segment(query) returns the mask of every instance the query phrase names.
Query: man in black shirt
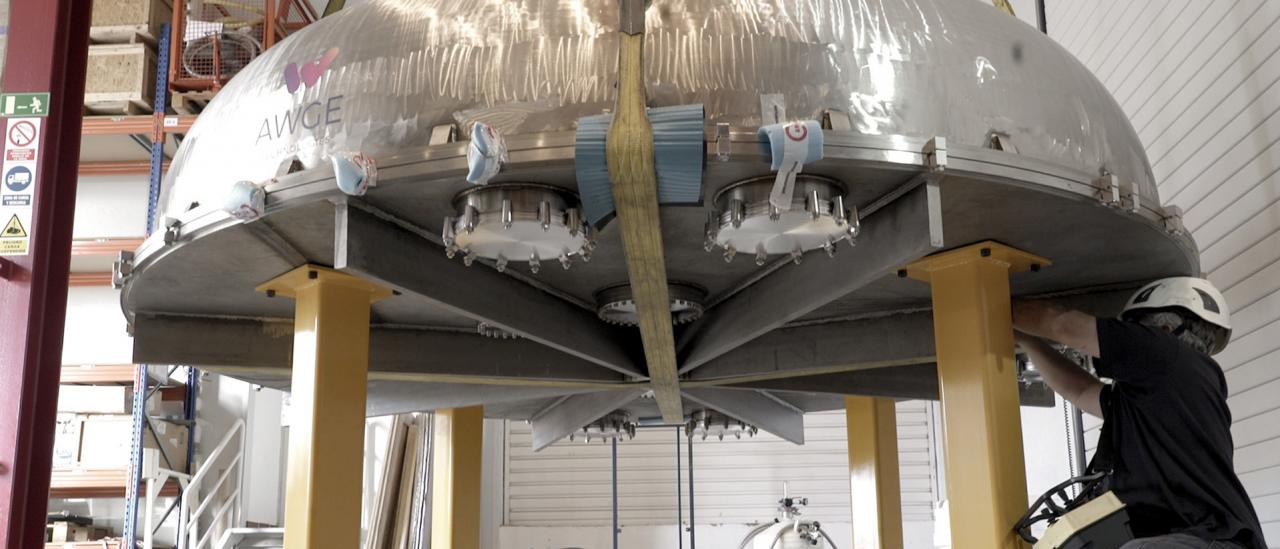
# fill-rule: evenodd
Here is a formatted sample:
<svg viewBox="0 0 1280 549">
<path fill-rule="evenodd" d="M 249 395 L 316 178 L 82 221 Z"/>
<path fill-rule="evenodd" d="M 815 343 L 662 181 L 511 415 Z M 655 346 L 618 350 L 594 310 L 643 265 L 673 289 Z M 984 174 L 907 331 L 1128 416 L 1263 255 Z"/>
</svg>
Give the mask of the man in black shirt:
<svg viewBox="0 0 1280 549">
<path fill-rule="evenodd" d="M 1084 411 L 1105 420 L 1091 469 L 1113 469 L 1110 487 L 1127 507 L 1135 539 L 1121 549 L 1196 548 L 1266 549 L 1255 510 L 1234 471 L 1230 413 L 1224 373 L 1210 356 L 1224 349 L 1231 333 L 1224 298 L 1206 279 L 1180 277 L 1157 281 L 1139 290 L 1128 303 L 1121 320 L 1099 319 L 1087 314 L 1035 302 L 1016 302 L 1014 308 L 1015 338 L 1052 389 Z M 1106 383 L 1075 365 L 1043 341 L 1053 341 L 1094 357 L 1097 376 L 1111 381 Z"/>
</svg>

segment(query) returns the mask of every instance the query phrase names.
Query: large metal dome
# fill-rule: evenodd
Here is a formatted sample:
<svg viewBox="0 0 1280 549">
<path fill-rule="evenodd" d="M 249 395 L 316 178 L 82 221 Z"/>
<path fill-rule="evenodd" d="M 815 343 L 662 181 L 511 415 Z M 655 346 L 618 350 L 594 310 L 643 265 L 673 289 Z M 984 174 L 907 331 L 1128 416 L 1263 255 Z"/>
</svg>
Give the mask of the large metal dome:
<svg viewBox="0 0 1280 549">
<path fill-rule="evenodd" d="M 839 393 L 937 398 L 927 286 L 894 276 L 899 268 L 923 254 L 994 239 L 1051 258 L 1055 266 L 1012 279 L 1015 293 L 1072 299 L 1106 313 L 1119 293 L 1153 277 L 1198 273 L 1197 253 L 1176 216 L 1161 209 L 1146 154 L 1121 109 L 1095 78 L 1066 51 L 1030 27 L 976 0 L 767 0 L 754 2 L 654 0 L 647 14 L 644 70 L 650 107 L 702 104 L 706 146 L 700 205 L 663 205 L 661 223 L 668 277 L 700 291 L 699 318 L 675 329 L 685 397 L 779 432 L 792 432 L 773 417 L 840 406 Z M 515 262 L 498 273 L 485 260 L 469 269 L 446 257 L 441 221 L 459 214 L 472 122 L 484 122 L 505 136 L 510 158 L 489 186 L 518 182 L 554 194 L 579 192 L 574 137 L 582 118 L 609 112 L 616 97 L 619 13 L 615 0 L 556 1 L 373 0 L 318 22 L 264 53 L 223 89 L 187 135 L 165 181 L 163 207 L 169 230 L 142 245 L 124 282 L 123 306 L 133 322 L 138 361 L 193 363 L 271 386 L 288 384 L 292 303 L 253 292 L 255 286 L 305 262 L 330 265 L 381 280 L 402 293 L 375 305 L 369 396 L 371 413 L 482 403 L 490 416 L 528 419 L 572 394 L 597 395 L 578 415 L 586 422 L 618 407 L 649 417 L 656 408 L 642 397 L 647 372 L 636 330 L 595 319 L 599 292 L 629 280 L 616 224 L 600 224 L 593 259 L 567 270 Z M 809 251 L 800 265 L 772 257 L 765 266 L 704 251 L 705 224 L 721 190 L 772 173 L 756 129 L 775 118 L 822 120 L 825 158 L 803 168 L 863 218 L 858 245 L 827 258 Z M 360 153 L 376 161 L 379 185 L 357 199 L 338 191 L 330 158 Z M 266 215 L 246 224 L 219 207 L 241 180 L 266 188 Z"/>
<path fill-rule="evenodd" d="M 952 144 L 983 146 L 993 131 L 1005 135 L 1021 155 L 1096 174 L 1109 171 L 1137 184 L 1144 199 L 1156 204 L 1156 189 L 1143 148 L 1123 112 L 1098 80 L 1065 50 L 1030 27 L 978 1 L 924 1 L 776 0 L 756 2 L 657 0 L 647 18 L 646 76 L 652 106 L 703 103 L 709 124 L 724 122 L 751 131 L 761 125 L 761 94 L 782 94 L 789 119 L 817 119 L 828 109 L 848 114 L 852 134 L 870 136 L 947 137 Z M 573 130 L 579 118 L 612 108 L 617 56 L 618 2 L 611 0 L 556 0 L 479 1 L 373 0 L 320 21 L 263 54 L 222 90 L 191 131 L 168 176 L 168 212 L 183 212 L 192 202 L 217 203 L 221 189 L 239 180 L 259 181 L 274 176 L 281 162 L 296 155 L 306 167 L 320 165 L 327 154 L 351 150 L 382 157 L 426 146 L 437 125 L 485 121 L 510 135 Z M 319 84 L 291 92 L 284 77 L 286 66 L 316 60 L 332 49 L 337 52 Z"/>
</svg>

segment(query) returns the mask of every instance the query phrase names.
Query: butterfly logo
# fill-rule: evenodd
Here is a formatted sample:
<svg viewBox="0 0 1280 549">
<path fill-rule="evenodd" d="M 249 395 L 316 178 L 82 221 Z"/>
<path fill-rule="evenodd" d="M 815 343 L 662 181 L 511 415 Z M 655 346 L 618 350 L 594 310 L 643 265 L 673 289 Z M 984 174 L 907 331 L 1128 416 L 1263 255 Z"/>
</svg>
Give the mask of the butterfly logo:
<svg viewBox="0 0 1280 549">
<path fill-rule="evenodd" d="M 287 89 L 291 93 L 303 88 L 315 86 L 321 77 L 338 55 L 340 50 L 336 48 L 331 48 L 318 58 L 309 62 L 305 62 L 300 66 L 295 63 L 289 63 L 284 69 L 284 77 Z"/>
</svg>

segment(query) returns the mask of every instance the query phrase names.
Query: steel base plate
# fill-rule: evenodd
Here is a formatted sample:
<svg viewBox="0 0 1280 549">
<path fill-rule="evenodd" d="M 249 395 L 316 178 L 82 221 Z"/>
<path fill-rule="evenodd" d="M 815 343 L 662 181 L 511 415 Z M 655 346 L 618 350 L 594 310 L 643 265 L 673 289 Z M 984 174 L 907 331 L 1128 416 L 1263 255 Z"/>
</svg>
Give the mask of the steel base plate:
<svg viewBox="0 0 1280 549">
<path fill-rule="evenodd" d="M 452 143 L 378 160 L 379 185 L 359 200 L 344 196 L 324 171 L 292 173 L 268 187 L 267 216 L 247 224 L 206 208 L 189 211 L 167 245 L 163 235 L 154 235 L 138 251 L 121 298 L 128 318 L 174 315 L 197 320 L 210 328 L 168 338 L 138 338 L 134 359 L 145 361 L 206 345 L 199 366 L 276 386 L 287 384 L 288 361 L 279 358 L 268 364 L 252 358 L 254 346 L 276 344 L 289 333 L 260 334 L 235 346 L 205 342 L 228 319 L 289 319 L 294 303 L 254 292 L 255 286 L 304 263 L 335 264 L 335 201 L 347 201 L 444 252 L 439 230 L 445 217 L 456 215 L 452 199 L 466 187 L 465 143 Z M 952 147 L 943 171 L 928 168 L 921 139 L 828 132 L 824 160 L 805 167 L 806 172 L 838 180 L 847 186 L 846 206 L 863 213 L 865 225 L 901 189 L 937 179 L 944 250 L 992 239 L 1051 259 L 1054 265 L 1039 272 L 1014 275 L 1010 286 L 1017 296 L 1101 296 L 1090 304 L 1100 314 L 1116 310 L 1126 290 L 1158 277 L 1199 274 L 1196 249 L 1187 235 L 1167 231 L 1161 210 L 1146 206 L 1135 212 L 1104 206 L 1095 197 L 1090 174 L 996 150 Z M 589 380 L 581 373 L 594 365 L 564 353 L 565 361 L 527 359 L 538 337 L 496 342 L 475 335 L 477 322 L 488 320 L 424 295 L 406 292 L 373 305 L 373 327 L 431 333 L 434 348 L 420 348 L 392 365 L 371 359 L 371 410 L 431 409 L 464 401 L 494 404 L 486 409 L 491 416 L 527 417 L 538 404 L 564 395 L 610 388 L 643 386 L 643 378 L 602 368 Z M 755 348 L 752 376 L 738 376 L 731 363 L 691 370 L 680 382 L 762 390 L 801 387 L 796 407 L 808 410 L 841 406 L 840 399 L 817 394 L 825 391 L 929 395 L 920 384 L 933 368 L 904 376 L 869 377 L 861 387 L 801 380 L 876 367 L 931 363 L 931 329 L 897 330 L 903 314 L 928 310 L 930 289 L 923 283 L 895 277 L 890 271 L 865 286 L 779 323 L 787 338 L 800 355 Z M 734 182 L 770 174 L 753 132 L 736 132 L 727 163 L 710 154 L 704 175 L 704 203 L 709 206 L 664 206 L 660 218 L 669 277 L 706 288 L 705 317 L 677 329 L 676 337 L 716 318 L 716 309 L 759 281 L 832 260 L 819 249 L 798 268 L 781 256 L 762 267 L 746 259 L 726 264 L 720 253 L 705 252 L 705 223 L 715 194 Z M 474 298 L 483 306 L 504 305 L 510 289 L 531 287 L 594 319 L 596 291 L 629 280 L 616 222 L 595 234 L 598 245 L 589 263 L 531 273 L 524 258 L 514 258 L 504 274 Z M 575 192 L 572 133 L 507 137 L 511 160 L 494 181 L 536 182 Z M 819 329 L 845 334 L 877 334 L 875 346 L 822 346 L 816 343 Z M 618 327 L 605 332 L 632 357 L 642 356 L 634 329 Z M 472 361 L 476 344 L 510 346 L 511 351 L 492 355 L 480 368 Z M 788 304 L 761 299 L 749 312 L 765 319 L 776 317 Z M 545 330 L 554 330 L 561 319 L 548 315 Z M 482 258 L 471 269 L 493 269 Z M 448 384 L 477 389 L 453 393 Z M 812 287 L 807 290 L 821 295 L 828 288 Z M 775 341 L 768 333 L 756 342 Z"/>
</svg>

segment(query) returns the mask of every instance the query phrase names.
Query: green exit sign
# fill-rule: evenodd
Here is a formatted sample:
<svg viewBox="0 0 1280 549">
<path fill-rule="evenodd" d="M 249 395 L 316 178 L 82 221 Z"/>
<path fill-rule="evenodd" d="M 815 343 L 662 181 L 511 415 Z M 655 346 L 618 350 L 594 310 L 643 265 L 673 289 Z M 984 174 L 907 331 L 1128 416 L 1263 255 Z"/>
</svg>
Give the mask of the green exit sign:
<svg viewBox="0 0 1280 549">
<path fill-rule="evenodd" d="M 48 115 L 50 95 L 47 91 L 38 93 L 12 93 L 0 94 L 0 116 L 11 117 L 43 117 Z"/>
</svg>

